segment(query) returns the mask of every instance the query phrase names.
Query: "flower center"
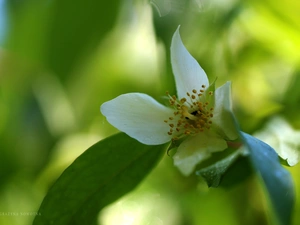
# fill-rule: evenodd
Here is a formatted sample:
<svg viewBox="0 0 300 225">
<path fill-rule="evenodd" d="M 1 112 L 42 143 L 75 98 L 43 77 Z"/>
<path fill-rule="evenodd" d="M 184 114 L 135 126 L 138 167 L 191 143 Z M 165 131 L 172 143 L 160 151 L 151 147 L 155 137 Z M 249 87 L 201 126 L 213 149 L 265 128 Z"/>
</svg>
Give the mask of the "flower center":
<svg viewBox="0 0 300 225">
<path fill-rule="evenodd" d="M 171 96 L 167 93 L 169 100 L 170 105 L 175 109 L 174 116 L 169 117 L 168 120 L 163 121 L 168 124 L 170 128 L 168 135 L 172 136 L 172 141 L 177 140 L 183 136 L 196 134 L 202 132 L 206 129 L 210 129 L 212 123 L 211 119 L 213 116 L 213 107 L 209 107 L 209 102 L 205 100 L 205 95 L 213 95 L 212 91 L 205 93 L 205 85 L 202 85 L 202 89 L 198 90 L 193 89 L 191 93 L 187 92 L 187 98 L 177 99 L 175 95 Z"/>
</svg>

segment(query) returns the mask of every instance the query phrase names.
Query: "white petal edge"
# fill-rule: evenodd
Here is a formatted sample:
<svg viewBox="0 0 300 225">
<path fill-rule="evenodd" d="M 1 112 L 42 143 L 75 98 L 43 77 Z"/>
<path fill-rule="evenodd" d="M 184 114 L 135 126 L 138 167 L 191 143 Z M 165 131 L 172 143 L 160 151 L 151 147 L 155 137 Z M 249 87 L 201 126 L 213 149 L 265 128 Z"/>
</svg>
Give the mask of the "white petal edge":
<svg viewBox="0 0 300 225">
<path fill-rule="evenodd" d="M 151 97 L 145 94 L 139 93 L 127 93 L 119 96 L 109 101 L 102 104 L 100 110 L 105 117 L 106 117 L 108 122 L 121 131 L 126 133 L 126 134 L 144 144 L 151 145 L 156 145 L 165 143 L 171 140 L 171 136 L 166 133 L 170 130 L 168 126 L 164 121 L 170 117 L 173 113 L 172 109 L 166 107 L 159 103 Z"/>
<path fill-rule="evenodd" d="M 282 159 L 286 160 L 289 166 L 294 166 L 299 163 L 300 159 L 300 133 L 298 130 L 294 130 L 290 125 L 283 117 L 276 116 L 269 120 L 265 128 L 262 130 L 254 134 L 254 136 L 260 139 L 268 144 L 273 147 L 273 148 Z"/>
<path fill-rule="evenodd" d="M 231 82 L 226 82 L 225 84 L 218 88 L 215 92 L 215 104 L 214 115 L 212 120 L 213 122 L 213 126 L 217 127 L 219 132 L 224 136 L 230 140 L 234 140 L 238 137 L 238 133 L 234 122 L 232 109 L 231 92 Z"/>
<path fill-rule="evenodd" d="M 179 31 L 180 25 L 175 32 L 172 39 L 171 48 L 171 61 L 173 73 L 175 77 L 175 81 L 177 90 L 177 95 L 180 99 L 186 97 L 186 93 L 189 92 L 191 93 L 193 89 L 199 91 L 202 87 L 202 85 L 209 86 L 209 82 L 206 74 L 198 63 L 187 50 L 183 44 L 180 35 Z"/>
<path fill-rule="evenodd" d="M 201 133 L 197 135 L 189 138 L 184 141 L 178 148 L 176 153 L 173 158 L 174 160 L 174 165 L 180 170 L 183 175 L 187 176 L 191 174 L 194 170 L 197 164 L 201 163 L 201 162 L 210 157 L 213 152 L 221 151 L 227 148 L 227 144 L 225 140 L 219 136 L 212 134 L 205 133 Z"/>
</svg>

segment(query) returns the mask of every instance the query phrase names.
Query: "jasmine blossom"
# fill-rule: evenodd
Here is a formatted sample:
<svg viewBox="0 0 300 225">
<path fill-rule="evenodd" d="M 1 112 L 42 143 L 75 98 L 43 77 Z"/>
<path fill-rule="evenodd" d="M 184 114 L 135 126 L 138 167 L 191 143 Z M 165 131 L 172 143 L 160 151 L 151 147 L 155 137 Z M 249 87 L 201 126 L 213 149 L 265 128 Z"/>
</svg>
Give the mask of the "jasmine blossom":
<svg viewBox="0 0 300 225">
<path fill-rule="evenodd" d="M 141 142 L 147 145 L 157 145 L 172 141 L 182 140 L 173 158 L 175 166 L 186 176 L 192 173 L 197 164 L 210 157 L 213 152 L 224 151 L 227 147 L 227 141 L 234 140 L 238 137 L 231 114 L 231 83 L 228 82 L 215 90 L 215 82 L 210 84 L 206 74 L 197 62 L 186 49 L 181 40 L 178 27 L 172 38 L 171 49 L 171 61 L 177 89 L 177 96 L 166 93 L 169 100 L 169 105 L 165 106 L 159 103 L 148 95 L 140 93 L 130 93 L 121 95 L 110 101 L 103 103 L 100 109 L 102 113 L 113 126 Z"/>
</svg>

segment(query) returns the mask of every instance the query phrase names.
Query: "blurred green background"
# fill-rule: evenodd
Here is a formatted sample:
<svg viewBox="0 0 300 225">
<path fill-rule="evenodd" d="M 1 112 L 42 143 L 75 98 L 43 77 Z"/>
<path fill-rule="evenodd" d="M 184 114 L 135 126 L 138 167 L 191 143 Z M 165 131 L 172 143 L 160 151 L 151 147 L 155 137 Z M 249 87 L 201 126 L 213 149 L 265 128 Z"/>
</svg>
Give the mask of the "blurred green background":
<svg viewBox="0 0 300 225">
<path fill-rule="evenodd" d="M 64 169 L 79 155 L 92 144 L 116 132 L 106 121 L 99 111 L 100 105 L 124 92 L 145 92 L 160 100 L 166 90 L 175 94 L 174 82 L 170 64 L 169 50 L 171 38 L 177 26 L 181 23 L 181 34 L 184 44 L 205 70 L 211 80 L 218 76 L 217 87 L 229 80 L 233 82 L 232 93 L 235 113 L 243 131 L 259 136 L 271 143 L 274 148 L 290 147 L 300 154 L 300 69 L 300 2 L 296 0 L 279 1 L 199 0 L 182 1 L 178 0 L 113 0 L 109 1 L 89 0 L 0 0 L 0 224 L 17 225 L 27 225 L 31 223 L 47 190 Z M 208 189 L 204 182 L 193 176 L 187 178 L 182 176 L 172 164 L 172 159 L 166 155 L 160 163 L 138 189 L 102 211 L 99 215 L 99 224 L 106 225 L 116 224 L 137 225 L 141 224 L 154 225 L 211 225 L 218 224 L 231 225 L 272 224 L 271 210 L 256 177 L 252 176 L 229 188 Z M 299 165 L 288 168 L 294 178 L 297 196 L 300 190 Z M 292 225 L 300 224 L 300 200 L 297 198 Z"/>
</svg>

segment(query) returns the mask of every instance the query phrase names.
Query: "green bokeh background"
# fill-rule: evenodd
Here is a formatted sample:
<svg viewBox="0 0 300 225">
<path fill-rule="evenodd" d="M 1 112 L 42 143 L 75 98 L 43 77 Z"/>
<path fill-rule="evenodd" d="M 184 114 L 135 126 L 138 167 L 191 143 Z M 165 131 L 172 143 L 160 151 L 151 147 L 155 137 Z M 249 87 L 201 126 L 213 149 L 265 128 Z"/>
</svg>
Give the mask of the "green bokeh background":
<svg viewBox="0 0 300 225">
<path fill-rule="evenodd" d="M 48 188 L 68 165 L 87 148 L 97 141 L 117 132 L 100 113 L 99 108 L 102 103 L 123 93 L 140 92 L 149 94 L 161 101 L 166 91 L 175 94 L 174 82 L 170 64 L 169 50 L 171 38 L 177 26 L 181 24 L 181 34 L 184 44 L 205 70 L 212 82 L 217 76 L 217 87 L 228 80 L 232 80 L 232 93 L 235 113 L 243 131 L 252 134 L 263 132 L 273 118 L 280 116 L 291 126 L 291 132 L 298 134 L 300 127 L 300 69 L 300 2 L 295 0 L 280 1 L 264 0 L 243 1 L 233 0 L 220 1 L 196 0 L 187 1 L 173 0 L 113 0 L 109 1 L 89 0 L 0 0 L 0 214 L 0 224 L 26 225 L 31 223 Z M 272 215 L 262 189 L 254 175 L 230 188 L 208 189 L 205 183 L 194 176 L 184 178 L 172 164 L 172 159 L 166 155 L 138 189 L 99 213 L 99 224 L 105 225 L 116 224 L 186 225 L 215 224 L 233 225 L 272 224 Z M 299 165 L 288 169 L 294 178 L 297 196 L 300 190 Z M 300 202 L 297 198 L 293 218 L 293 225 L 300 224 Z M 289 141 L 296 151 L 300 152 L 300 137 Z M 284 130 L 278 125 L 277 131 L 285 136 Z"/>
</svg>

